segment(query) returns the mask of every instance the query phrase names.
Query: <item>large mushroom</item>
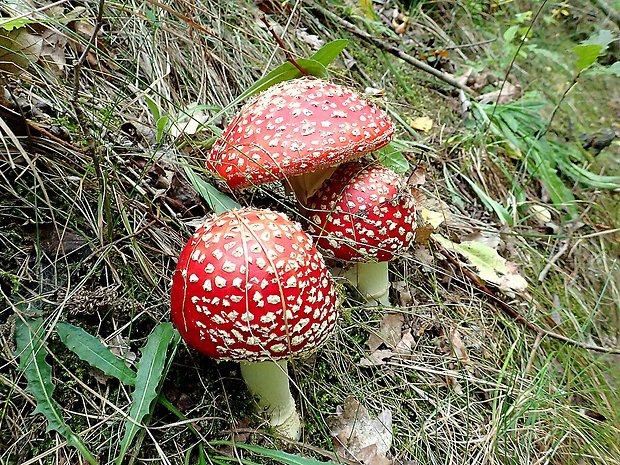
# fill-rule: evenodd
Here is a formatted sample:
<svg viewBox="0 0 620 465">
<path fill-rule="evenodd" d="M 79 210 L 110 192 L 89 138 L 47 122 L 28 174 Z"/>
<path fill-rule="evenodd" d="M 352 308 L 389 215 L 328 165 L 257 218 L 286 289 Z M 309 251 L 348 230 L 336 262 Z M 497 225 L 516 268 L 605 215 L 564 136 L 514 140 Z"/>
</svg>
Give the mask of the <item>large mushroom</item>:
<svg viewBox="0 0 620 465">
<path fill-rule="evenodd" d="M 326 255 L 337 259 L 356 263 L 346 277 L 356 285 L 362 294 L 385 305 L 389 305 L 389 294 L 388 263 L 396 254 L 409 246 L 413 240 L 416 217 L 415 201 L 402 178 L 391 170 L 376 163 L 370 165 L 359 162 L 353 162 L 339 167 L 334 173 L 308 201 L 309 231 L 316 239 L 317 245 Z"/>
<path fill-rule="evenodd" d="M 297 223 L 291 221 L 283 214 L 267 210 L 237 209 L 209 218 L 191 237 L 180 255 L 173 279 L 171 294 L 171 313 L 173 323 L 189 346 L 210 357 L 240 361 L 242 375 L 250 391 L 257 397 L 259 406 L 269 414 L 271 425 L 284 435 L 297 440 L 301 434 L 300 420 L 288 385 L 287 358 L 307 355 L 323 343 L 331 333 L 336 321 L 335 294 L 330 274 L 312 240 Z"/>
<path fill-rule="evenodd" d="M 218 173 L 227 183 L 230 188 L 240 189 L 286 178 L 302 204 L 332 173 L 337 165 L 360 157 L 387 145 L 393 136 L 394 129 L 390 116 L 349 88 L 316 78 L 301 78 L 274 85 L 248 102 L 228 125 L 207 156 L 206 163 L 210 170 Z"/>
</svg>

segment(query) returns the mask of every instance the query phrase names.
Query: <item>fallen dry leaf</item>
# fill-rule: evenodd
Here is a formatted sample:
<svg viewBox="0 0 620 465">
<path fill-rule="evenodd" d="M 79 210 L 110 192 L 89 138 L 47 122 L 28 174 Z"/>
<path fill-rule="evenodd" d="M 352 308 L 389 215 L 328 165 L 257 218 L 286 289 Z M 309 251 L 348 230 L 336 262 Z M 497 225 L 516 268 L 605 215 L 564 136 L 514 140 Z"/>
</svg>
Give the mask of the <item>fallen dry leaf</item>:
<svg viewBox="0 0 620 465">
<path fill-rule="evenodd" d="M 403 315 L 400 313 L 387 313 L 380 322 L 380 327 L 376 333 L 371 333 L 367 342 L 368 347 L 371 352 L 375 351 L 383 344 L 390 348 L 394 348 L 401 339 L 404 319 Z"/>
<path fill-rule="evenodd" d="M 509 82 L 505 82 L 503 86 L 499 89 L 495 91 L 483 94 L 477 98 L 478 102 L 482 104 L 494 103 L 503 104 L 511 102 L 521 97 L 522 91 L 521 87 L 517 85 L 514 85 Z"/>
<path fill-rule="evenodd" d="M 423 166 L 417 166 L 414 171 L 409 177 L 406 184 L 410 187 L 414 187 L 424 185 L 426 181 L 426 168 Z"/>
<path fill-rule="evenodd" d="M 521 275 L 517 273 L 517 268 L 515 264 L 510 262 L 499 255 L 496 250 L 484 244 L 474 241 L 464 241 L 457 244 L 438 234 L 433 234 L 432 238 L 448 250 L 455 252 L 466 258 L 470 265 L 473 266 L 475 272 L 484 280 L 494 284 L 504 291 L 523 291 L 527 287 L 528 283 Z"/>
<path fill-rule="evenodd" d="M 431 118 L 426 116 L 422 116 L 409 120 L 409 125 L 413 128 L 422 132 L 427 132 L 431 130 L 433 126 L 434 122 Z"/>
<path fill-rule="evenodd" d="M 0 70 L 15 74 L 19 74 L 27 69 L 33 63 L 39 59 L 43 45 L 43 39 L 38 35 L 33 34 L 25 27 L 20 27 L 10 31 L 0 30 Z"/>
<path fill-rule="evenodd" d="M 463 366 L 468 366 L 472 363 L 469 358 L 467 350 L 461 338 L 457 328 L 454 328 L 450 333 L 450 341 L 454 353 Z"/>
<path fill-rule="evenodd" d="M 392 414 L 390 410 L 386 409 L 379 413 L 376 418 L 372 419 L 366 408 L 353 398 L 345 400 L 344 407 L 337 407 L 337 416 L 329 421 L 331 435 L 335 438 L 335 449 L 338 454 L 351 460 L 356 460 L 366 465 L 390 465 L 394 462 L 386 456 L 392 444 Z"/>
</svg>

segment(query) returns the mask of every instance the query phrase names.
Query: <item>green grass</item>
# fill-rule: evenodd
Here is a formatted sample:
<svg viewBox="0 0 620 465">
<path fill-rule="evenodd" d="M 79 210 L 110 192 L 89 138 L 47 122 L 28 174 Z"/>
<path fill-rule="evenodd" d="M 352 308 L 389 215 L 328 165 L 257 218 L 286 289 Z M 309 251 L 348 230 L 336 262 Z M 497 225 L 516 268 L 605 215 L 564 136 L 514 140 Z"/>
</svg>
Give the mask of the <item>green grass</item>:
<svg viewBox="0 0 620 465">
<path fill-rule="evenodd" d="M 40 62 L 0 83 L 10 95 L 40 103 L 41 112 L 25 116 L 52 134 L 69 134 L 63 144 L 46 136 L 19 137 L 19 147 L 4 133 L 0 145 L 0 284 L 4 304 L 0 311 L 0 464 L 78 462 L 78 453 L 54 432 L 46 432 L 24 375 L 19 373 L 13 328 L 18 319 L 34 317 L 18 308 L 36 307 L 41 314 L 60 416 L 102 463 L 114 463 L 135 398 L 131 388 L 100 374 L 65 348 L 55 336 L 58 321 L 80 326 L 115 351 L 137 357 L 129 366 L 134 370 L 151 330 L 169 319 L 168 290 L 176 258 L 191 230 L 212 207 L 200 197 L 181 162 L 188 164 L 206 182 L 219 185 L 201 169 L 204 147 L 238 106 L 200 132 L 174 139 L 152 111 L 173 119 L 204 103 L 207 117 L 212 117 L 285 59 L 256 18 L 257 9 L 249 0 L 233 10 L 222 5 L 134 2 L 106 3 L 104 32 L 80 73 L 77 102 L 71 65 L 58 75 Z M 217 442 L 230 441 L 336 462 L 330 427 L 338 409 L 354 398 L 373 415 L 389 409 L 393 416 L 391 457 L 395 463 L 514 464 L 620 464 L 620 375 L 617 370 L 618 356 L 595 353 L 534 333 L 501 312 L 461 271 L 431 247 L 417 246 L 390 264 L 393 281 L 402 282 L 393 295 L 405 305 L 390 310 L 366 304 L 352 288 L 341 286 L 342 314 L 335 336 L 315 356 L 292 363 L 291 374 L 306 425 L 299 445 L 278 440 L 256 413 L 234 363 L 209 361 L 181 344 L 160 387 L 183 420 L 158 403 L 144 417 L 149 425 L 128 442 L 126 463 L 202 463 L 198 443 L 212 463 L 230 463 L 238 457 L 266 464 L 284 460 Z M 547 4 L 516 61 L 510 79 L 538 96 L 536 111 L 513 125 L 526 99 L 480 110 L 497 125 L 488 131 L 471 119 L 462 123 L 455 91 L 364 42 L 305 7 L 291 14 L 289 1 L 282 14 L 268 16 L 296 57 L 310 57 L 315 50 L 295 32 L 302 28 L 326 41 L 349 38 L 345 55 L 329 67 L 330 78 L 362 90 L 367 86 L 385 88 L 385 97 L 376 100 L 396 117 L 411 171 L 418 162 L 427 168 L 427 183 L 420 187 L 430 208 L 448 213 L 440 232 L 455 241 L 481 230 L 501 237 L 500 254 L 516 264 L 531 284 L 526 293 L 500 296 L 533 322 L 581 342 L 618 348 L 620 331 L 617 303 L 620 299 L 617 195 L 590 183 L 578 182 L 561 168 L 553 179 L 571 192 L 574 222 L 566 221 L 566 205 L 541 189 L 539 174 L 527 161 L 538 144 L 533 140 L 548 121 L 573 75 L 573 58 L 567 51 L 605 22 L 588 1 L 568 8 L 580 21 L 558 20 Z M 456 75 L 470 66 L 479 72 L 486 68 L 502 80 L 517 49 L 520 32 L 510 41 L 495 32 L 528 25 L 527 13 L 542 5 L 409 2 L 409 30 L 403 38 L 393 33 L 384 37 L 416 56 L 447 47 Z M 579 149 L 579 135 L 611 126 L 618 81 L 606 76 L 583 78 L 562 102 L 544 138 L 567 149 L 574 164 L 598 175 L 617 176 L 618 142 L 596 157 Z M 379 334 L 383 318 L 390 312 L 402 314 L 402 336 L 410 337 L 411 349 L 398 353 L 386 342 L 380 349 L 395 352 L 369 367 L 368 337 Z M 230 195 L 240 204 L 292 209 L 290 200 L 273 188 Z M 391 27 L 379 14 L 370 22 L 356 4 L 331 4 L 349 20 L 377 35 Z M 85 41 L 67 21 L 51 21 L 46 26 L 70 39 L 63 51 L 69 63 L 78 59 Z M 548 207 L 557 229 L 550 232 L 535 223 L 526 209 L 533 204 Z M 407 127 L 411 119 L 422 115 L 432 117 L 436 126 L 427 134 Z M 97 5 L 89 3 L 79 18 L 92 24 Z M 458 355 L 451 335 L 457 330 L 468 358 Z M 569 247 L 548 266 L 567 238 Z M 290 13 L 293 21 L 286 35 L 282 32 Z M 453 50 L 451 44 L 477 44 Z M 498 89 L 490 83 L 482 92 Z"/>
</svg>

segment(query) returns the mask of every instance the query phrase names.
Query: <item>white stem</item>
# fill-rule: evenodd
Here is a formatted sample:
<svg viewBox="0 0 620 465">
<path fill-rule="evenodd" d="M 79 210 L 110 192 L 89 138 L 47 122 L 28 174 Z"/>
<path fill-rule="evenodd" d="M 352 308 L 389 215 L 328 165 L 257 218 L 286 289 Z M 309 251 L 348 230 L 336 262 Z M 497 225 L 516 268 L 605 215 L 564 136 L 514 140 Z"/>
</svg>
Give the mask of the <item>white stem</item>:
<svg viewBox="0 0 620 465">
<path fill-rule="evenodd" d="M 289 386 L 289 380 L 286 359 L 276 362 L 269 361 L 263 362 L 240 362 L 241 374 L 250 392 L 257 397 L 259 408 L 268 414 L 270 423 L 280 434 L 294 440 L 299 440 L 301 433 L 301 422 Z"/>
<path fill-rule="evenodd" d="M 367 298 L 377 300 L 381 305 L 390 306 L 389 295 L 390 284 L 388 276 L 388 261 L 383 262 L 377 262 L 359 263 L 345 273 L 345 277 L 354 285 L 358 288 L 359 292 Z"/>
</svg>

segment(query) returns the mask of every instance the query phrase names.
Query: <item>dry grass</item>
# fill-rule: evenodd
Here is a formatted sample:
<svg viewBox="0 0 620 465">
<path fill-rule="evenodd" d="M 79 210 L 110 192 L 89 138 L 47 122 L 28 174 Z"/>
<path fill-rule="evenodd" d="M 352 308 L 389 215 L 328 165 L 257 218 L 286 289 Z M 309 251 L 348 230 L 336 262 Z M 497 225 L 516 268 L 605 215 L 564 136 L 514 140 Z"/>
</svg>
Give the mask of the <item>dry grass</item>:
<svg viewBox="0 0 620 465">
<path fill-rule="evenodd" d="M 202 144 L 213 135 L 206 129 L 196 134 L 158 134 L 149 100 L 173 120 L 200 103 L 221 109 L 284 58 L 259 20 L 257 6 L 243 1 L 234 8 L 220 2 L 105 2 L 103 26 L 80 71 L 76 89 L 73 66 L 39 61 L 20 74 L 3 76 L 4 107 L 20 108 L 31 124 L 0 109 L 15 138 L 4 127 L 0 148 L 0 285 L 4 303 L 0 313 L 0 464 L 78 463 L 76 452 L 54 433 L 47 433 L 17 366 L 12 329 L 15 319 L 32 314 L 44 315 L 57 398 L 66 419 L 105 464 L 115 457 L 130 399 L 128 389 L 90 369 L 61 345 L 52 331 L 57 321 L 69 321 L 86 329 L 120 352 L 136 352 L 156 322 L 167 321 L 169 280 L 178 254 L 190 231 L 209 210 L 186 179 L 178 160 L 187 159 L 199 169 Z M 613 356 L 591 353 L 530 331 L 503 313 L 465 274 L 432 248 L 420 247 L 393 262 L 394 299 L 403 305 L 389 309 L 362 303 L 353 289 L 342 286 L 342 318 L 334 338 L 312 359 L 295 363 L 292 372 L 307 427 L 301 445 L 275 441 L 253 412 L 235 364 L 209 361 L 181 347 L 162 390 L 196 428 L 205 442 L 230 438 L 322 457 L 334 449 L 328 426 L 338 407 L 354 397 L 374 415 L 387 408 L 393 413 L 393 463 L 412 464 L 620 464 L 620 383 Z M 583 193 L 582 223 L 564 233 L 547 235 L 526 220 L 511 228 L 502 228 L 458 174 L 464 173 L 481 184 L 492 198 L 504 199 L 509 189 L 482 141 L 467 144 L 454 109 L 459 104 L 450 90 L 352 38 L 344 58 L 331 68 L 333 79 L 359 87 L 370 86 L 387 89 L 382 103 L 403 120 L 422 114 L 431 116 L 438 127 L 428 136 L 417 132 L 417 142 L 433 147 L 416 155 L 428 168 L 426 196 L 442 201 L 449 219 L 439 231 L 455 240 L 482 230 L 502 237 L 501 254 L 518 264 L 532 284 L 526 294 L 501 297 L 531 321 L 577 340 L 608 347 L 620 346 L 618 243 L 614 224 L 596 206 L 605 193 Z M 137 462 L 196 463 L 196 440 L 186 423 L 157 406 L 151 425 L 136 444 Z M 441 45 L 485 40 L 470 18 L 457 24 L 446 15 L 455 5 L 439 2 L 427 10 L 413 9 L 410 39 L 421 48 L 431 37 Z M 313 49 L 300 30 L 327 40 L 349 36 L 335 25 L 324 25 L 304 2 L 288 2 L 270 18 L 295 55 L 308 56 Z M 39 14 L 58 19 L 77 14 L 78 22 L 55 21 L 44 23 L 68 63 L 77 63 L 93 29 L 98 3 L 84 1 L 76 12 L 68 2 Z M 402 315 L 401 336 L 410 337 L 408 350 L 398 352 L 388 342 L 381 347 L 387 356 L 372 364 L 368 336 L 379 333 L 383 317 L 388 313 Z M 281 208 L 291 204 L 274 190 L 259 190 L 235 197 L 241 203 Z M 489 49 L 484 44 L 461 50 L 454 57 L 456 65 L 483 58 Z M 241 452 L 219 446 L 209 450 L 213 461 L 221 453 L 234 457 Z M 539 283 L 536 278 L 565 243 L 566 248 Z M 455 186 L 464 204 L 452 203 Z M 346 14 L 361 12 L 350 6 L 336 11 Z"/>
</svg>

